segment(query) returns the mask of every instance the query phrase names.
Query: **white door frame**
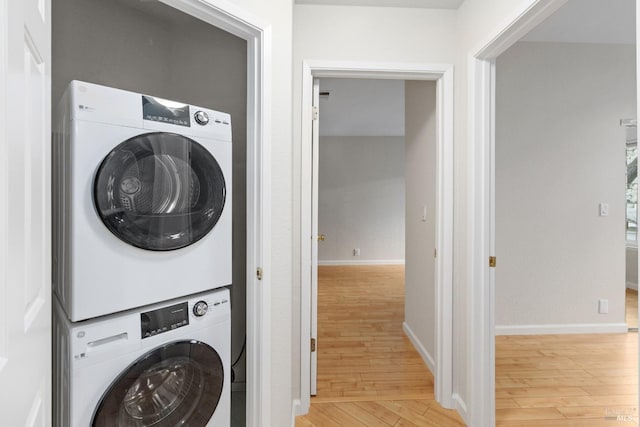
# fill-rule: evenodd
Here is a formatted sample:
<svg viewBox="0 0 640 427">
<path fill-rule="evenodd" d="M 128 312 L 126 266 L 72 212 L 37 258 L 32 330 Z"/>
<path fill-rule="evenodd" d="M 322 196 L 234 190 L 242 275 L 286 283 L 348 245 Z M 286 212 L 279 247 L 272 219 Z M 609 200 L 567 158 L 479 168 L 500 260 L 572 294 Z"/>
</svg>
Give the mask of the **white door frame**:
<svg viewBox="0 0 640 427">
<path fill-rule="evenodd" d="M 271 121 L 271 26 L 226 0 L 159 0 L 172 7 L 182 11 L 247 41 L 247 215 L 246 270 L 247 284 L 247 342 L 246 349 L 247 373 L 246 426 L 270 425 L 271 417 L 271 266 L 270 257 L 271 235 L 271 143 L 270 139 Z M 260 268 L 261 280 L 256 274 Z"/>
<path fill-rule="evenodd" d="M 494 269 L 489 267 L 489 257 L 495 254 L 495 59 L 563 5 L 568 0 L 535 0 L 518 10 L 507 20 L 507 24 L 499 28 L 477 49 L 470 52 L 470 74 L 469 102 L 471 114 L 468 152 L 471 167 L 468 184 L 469 189 L 467 205 L 471 240 L 468 250 L 470 278 L 469 287 L 470 296 L 468 309 L 470 314 L 469 325 L 470 384 L 469 389 L 469 425 L 495 426 L 495 284 Z"/>
<path fill-rule="evenodd" d="M 302 84 L 301 163 L 301 182 L 300 283 L 301 318 L 300 331 L 300 382 L 301 398 L 297 413 L 303 414 L 308 412 L 310 404 L 310 365 L 311 355 L 309 341 L 311 337 L 311 251 L 310 238 L 314 238 L 311 231 L 311 196 L 310 192 L 312 171 L 312 91 L 314 78 L 363 78 L 437 81 L 438 141 L 438 156 L 436 240 L 438 255 L 436 263 L 436 331 L 435 398 L 443 406 L 449 408 L 453 407 L 452 389 L 453 367 L 453 221 L 453 66 L 448 64 L 391 63 L 305 60 L 303 64 Z"/>
</svg>

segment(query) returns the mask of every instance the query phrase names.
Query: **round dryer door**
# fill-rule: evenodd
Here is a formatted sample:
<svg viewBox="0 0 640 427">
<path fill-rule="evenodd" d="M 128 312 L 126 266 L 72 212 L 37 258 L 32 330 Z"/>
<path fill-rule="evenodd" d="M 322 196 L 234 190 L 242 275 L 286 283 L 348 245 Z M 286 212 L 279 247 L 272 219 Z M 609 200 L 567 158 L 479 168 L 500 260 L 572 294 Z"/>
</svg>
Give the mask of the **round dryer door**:
<svg viewBox="0 0 640 427">
<path fill-rule="evenodd" d="M 100 401 L 92 421 L 92 427 L 140 427 L 145 426 L 168 427 L 180 426 L 203 427 L 208 423 L 218 404 L 222 393 L 224 373 L 221 359 L 215 350 L 206 344 L 198 341 L 179 341 L 151 351 L 142 357 L 125 370 L 113 383 Z"/>
<path fill-rule="evenodd" d="M 211 231 L 220 218 L 225 204 L 226 192 L 224 175 L 218 163 L 211 153 L 200 144 L 184 136 L 170 133 L 159 132 L 139 135 L 120 144 L 107 155 L 98 168 L 94 184 L 94 200 L 99 216 L 110 231 L 123 241 L 139 248 L 160 251 L 179 249 L 194 243 Z"/>
</svg>

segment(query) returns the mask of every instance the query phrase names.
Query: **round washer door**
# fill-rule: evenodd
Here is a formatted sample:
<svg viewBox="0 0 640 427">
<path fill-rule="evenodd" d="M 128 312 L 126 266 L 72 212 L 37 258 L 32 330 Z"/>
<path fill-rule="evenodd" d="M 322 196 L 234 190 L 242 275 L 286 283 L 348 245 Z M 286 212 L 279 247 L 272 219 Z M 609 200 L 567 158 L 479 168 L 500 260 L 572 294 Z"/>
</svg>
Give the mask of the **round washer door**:
<svg viewBox="0 0 640 427">
<path fill-rule="evenodd" d="M 127 243 L 143 249 L 161 251 L 180 249 L 201 239 L 214 228 L 223 211 L 226 195 L 225 179 L 219 164 L 210 152 L 197 142 L 182 135 L 162 132 L 139 135 L 129 139 L 115 147 L 104 159 L 98 168 L 94 182 L 93 197 L 97 212 L 106 227 L 117 237 Z"/>
<path fill-rule="evenodd" d="M 144 426 L 167 427 L 182 426 L 205 427 L 216 409 L 221 396 L 223 386 L 224 370 L 220 356 L 211 346 L 194 340 L 175 342 L 156 349 L 143 356 L 126 369 L 112 384 L 100 401 L 92 421 L 91 427 L 140 427 Z"/>
</svg>

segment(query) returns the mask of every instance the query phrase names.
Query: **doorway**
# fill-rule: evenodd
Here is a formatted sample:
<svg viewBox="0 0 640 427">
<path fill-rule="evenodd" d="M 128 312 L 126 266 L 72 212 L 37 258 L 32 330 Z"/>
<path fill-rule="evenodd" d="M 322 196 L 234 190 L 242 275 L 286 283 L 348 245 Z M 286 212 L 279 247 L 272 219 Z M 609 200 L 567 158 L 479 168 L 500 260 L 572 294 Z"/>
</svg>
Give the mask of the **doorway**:
<svg viewBox="0 0 640 427">
<path fill-rule="evenodd" d="M 445 407 L 453 407 L 451 392 L 452 340 L 452 225 L 453 221 L 452 188 L 453 167 L 452 160 L 452 67 L 389 64 L 382 67 L 378 64 L 330 63 L 305 61 L 303 75 L 303 117 L 312 117 L 313 78 L 367 78 L 413 80 L 437 80 L 437 161 L 438 169 L 436 191 L 436 247 L 438 254 L 436 261 L 435 312 L 435 389 L 436 399 Z M 309 343 L 310 338 L 315 338 L 312 334 L 312 312 L 315 305 L 312 295 L 311 277 L 312 265 L 311 248 L 308 244 L 308 236 L 317 237 L 313 231 L 312 223 L 311 194 L 303 191 L 301 197 L 301 299 L 302 303 L 301 324 L 301 404 L 296 413 L 308 412 L 311 390 L 311 353 Z M 311 188 L 313 167 L 312 144 L 312 121 L 304 120 L 302 128 L 302 188 Z"/>
<path fill-rule="evenodd" d="M 562 1 L 554 1 L 536 2 L 506 26 L 499 36 L 474 53 L 473 66 L 473 80 L 474 111 L 478 121 L 473 130 L 473 144 L 481 148 L 474 160 L 475 169 L 472 193 L 486 195 L 477 199 L 470 199 L 470 207 L 473 211 L 486 213 L 486 219 L 479 217 L 473 221 L 473 238 L 475 242 L 473 255 L 474 263 L 472 285 L 478 292 L 472 302 L 479 307 L 479 312 L 472 317 L 472 335 L 480 337 L 472 347 L 475 364 L 487 359 L 492 366 L 494 359 L 493 346 L 493 334 L 494 324 L 492 316 L 494 303 L 493 277 L 494 271 L 486 261 L 487 257 L 494 254 L 493 190 L 494 138 L 496 116 L 494 111 L 495 105 L 493 101 L 495 82 L 495 59 L 513 45 L 526 33 L 552 14 L 566 2 Z M 493 393 L 494 375 L 478 365 L 471 374 L 475 385 L 471 393 L 473 420 L 494 424 Z M 632 21 L 636 14 L 628 14 Z M 633 88 L 628 88 L 629 92 L 634 93 Z M 488 315 L 481 310 L 489 310 Z M 618 124 L 619 116 L 614 122 Z M 599 302 L 594 309 L 598 310 Z M 482 166 L 490 166 L 483 170 Z M 622 286 L 618 292 L 622 293 Z"/>
<path fill-rule="evenodd" d="M 549 420 L 570 419 L 578 416 L 574 406 L 565 399 L 583 392 L 582 405 L 589 414 L 580 414 L 583 420 L 603 421 L 610 409 L 628 414 L 635 406 L 628 406 L 628 399 L 638 399 L 631 387 L 624 386 L 635 377 L 628 361 L 637 359 L 630 345 L 637 337 L 627 335 L 625 316 L 625 200 L 621 195 L 625 186 L 624 131 L 619 124 L 619 117 L 635 114 L 635 45 L 623 45 L 521 41 L 496 59 L 496 147 L 495 151 L 496 253 L 499 263 L 495 273 L 496 341 L 496 421 L 501 424 L 510 418 L 531 415 Z M 544 410 L 522 395 L 543 394 L 542 384 L 567 388 L 556 396 L 549 392 Z M 609 363 L 620 375 L 611 387 L 597 390 L 610 374 L 592 367 L 602 362 L 602 356 L 610 357 Z M 531 349 L 535 346 L 539 352 L 537 357 L 529 356 L 514 356 L 518 350 Z M 555 369 L 571 374 L 550 379 Z M 524 364 L 516 371 L 511 365 L 515 360 Z M 599 353 L 601 347 L 610 347 L 607 352 Z M 515 401 L 517 408 L 506 407 Z"/>
<path fill-rule="evenodd" d="M 269 371 L 264 354 L 270 353 L 269 322 L 269 298 L 256 285 L 256 281 L 269 282 L 269 275 L 255 276 L 256 269 L 271 270 L 264 265 L 263 254 L 271 242 L 265 237 L 263 205 L 269 206 L 270 190 L 261 184 L 263 173 L 268 172 L 269 164 L 261 160 L 270 148 L 264 133 L 269 124 L 264 121 L 261 105 L 265 104 L 263 92 L 271 84 L 264 79 L 263 65 L 270 41 L 264 39 L 263 26 L 235 9 L 233 13 L 189 0 L 170 0 L 159 2 L 143 2 L 120 0 L 107 7 L 98 1 L 80 2 L 72 0 L 53 4 L 54 25 L 63 21 L 68 25 L 56 25 L 53 36 L 54 73 L 52 88 L 54 105 L 70 79 L 80 79 L 139 92 L 156 94 L 166 98 L 232 112 L 233 140 L 233 170 L 234 250 L 232 298 L 234 302 L 232 360 L 235 380 L 232 389 L 242 395 L 236 408 L 236 425 L 258 425 L 269 411 Z M 199 74 L 204 84 L 197 86 L 189 82 Z"/>
<path fill-rule="evenodd" d="M 415 308 L 405 309 L 405 270 L 405 198 L 405 175 L 408 171 L 405 155 L 405 81 L 377 79 L 319 79 L 319 97 L 317 185 L 318 236 L 317 245 L 317 343 L 315 352 L 318 362 L 317 398 L 324 400 L 350 397 L 366 399 L 372 395 L 413 394 L 427 393 L 431 383 L 424 362 L 416 364 L 421 358 L 404 335 L 405 312 L 413 314 L 410 323 L 415 327 Z M 435 146 L 435 82 L 420 82 L 431 87 L 431 93 L 423 97 L 422 120 L 432 120 L 428 133 L 420 143 Z M 407 140 L 415 162 L 430 172 L 435 172 L 435 153 L 421 156 Z M 435 181 L 423 183 L 430 210 L 435 206 Z M 424 244 L 433 248 L 435 225 L 430 211 L 431 222 L 422 224 L 428 229 L 431 242 Z M 422 282 L 433 291 L 433 267 Z M 405 378 L 406 372 L 413 368 L 417 369 L 412 378 Z M 434 307 L 430 307 L 424 316 L 433 318 Z M 415 239 L 417 233 L 407 231 L 407 236 Z M 407 298 L 408 304 L 418 298 Z M 434 349 L 431 341 L 426 347 Z M 412 121 L 407 127 L 415 128 Z"/>
</svg>

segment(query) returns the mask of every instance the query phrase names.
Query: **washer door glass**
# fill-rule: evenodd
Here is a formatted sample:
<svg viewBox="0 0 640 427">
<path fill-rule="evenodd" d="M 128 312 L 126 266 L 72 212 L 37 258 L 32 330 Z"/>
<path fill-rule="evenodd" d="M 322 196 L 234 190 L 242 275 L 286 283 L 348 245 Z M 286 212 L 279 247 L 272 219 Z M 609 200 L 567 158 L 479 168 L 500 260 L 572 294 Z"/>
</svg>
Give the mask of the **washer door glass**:
<svg viewBox="0 0 640 427">
<path fill-rule="evenodd" d="M 120 144 L 109 153 L 99 166 L 94 183 L 94 200 L 99 216 L 110 231 L 123 241 L 139 248 L 161 251 L 183 248 L 201 239 L 216 225 L 223 211 L 226 195 L 225 181 L 221 168 L 212 154 L 198 143 L 182 135 L 160 132 L 139 135 Z"/>
<path fill-rule="evenodd" d="M 179 426 L 202 427 L 206 426 L 214 412 L 220 399 L 223 386 L 224 370 L 221 359 L 216 351 L 208 345 L 198 341 L 178 341 L 149 352 L 131 365 L 113 383 L 100 401 L 92 421 L 92 427 L 139 427 L 146 426 L 169 427 Z"/>
</svg>

